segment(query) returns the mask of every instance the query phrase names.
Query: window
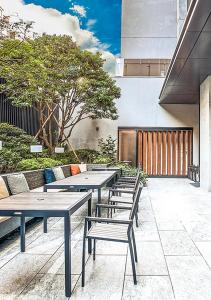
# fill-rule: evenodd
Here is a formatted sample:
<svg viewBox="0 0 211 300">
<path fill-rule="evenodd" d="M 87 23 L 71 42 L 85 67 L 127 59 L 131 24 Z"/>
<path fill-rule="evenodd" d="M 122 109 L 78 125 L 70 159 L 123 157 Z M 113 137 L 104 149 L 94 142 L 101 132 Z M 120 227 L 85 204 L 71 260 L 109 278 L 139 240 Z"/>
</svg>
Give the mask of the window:
<svg viewBox="0 0 211 300">
<path fill-rule="evenodd" d="M 170 61 L 169 59 L 125 59 L 124 62 L 124 76 L 157 76 L 162 77 L 166 76 Z"/>
</svg>

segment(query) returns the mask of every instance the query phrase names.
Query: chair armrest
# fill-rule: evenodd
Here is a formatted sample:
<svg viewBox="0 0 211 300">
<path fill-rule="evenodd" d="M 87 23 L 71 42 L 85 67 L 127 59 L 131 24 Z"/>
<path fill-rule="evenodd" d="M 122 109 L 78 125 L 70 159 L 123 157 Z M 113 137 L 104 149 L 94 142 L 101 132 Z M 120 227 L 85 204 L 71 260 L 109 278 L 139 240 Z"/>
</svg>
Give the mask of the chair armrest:
<svg viewBox="0 0 211 300">
<path fill-rule="evenodd" d="M 116 192 L 123 193 L 134 194 L 134 191 L 123 189 L 118 189 L 112 188 L 108 190 L 110 191 L 108 192 Z"/>
<path fill-rule="evenodd" d="M 100 222 L 112 223 L 117 224 L 128 224 L 128 225 L 132 223 L 132 220 L 120 220 L 108 218 L 94 217 L 87 217 L 89 216 L 85 217 L 85 221 Z"/>
<path fill-rule="evenodd" d="M 117 183 L 112 186 L 114 187 L 119 187 L 122 188 L 120 187 L 127 188 L 133 188 L 134 186 L 134 184 L 131 185 L 127 183 Z"/>
<path fill-rule="evenodd" d="M 113 208 L 120 209 L 131 210 L 131 206 L 121 206 L 115 205 L 109 204 L 111 205 L 107 204 L 96 204 L 96 207 L 105 208 L 110 208 L 115 209 Z"/>
<path fill-rule="evenodd" d="M 111 199 L 113 198 L 109 199 L 108 198 L 108 202 L 119 203 L 127 204 L 131 204 L 132 206 L 133 202 L 129 201 L 114 200 Z"/>
</svg>

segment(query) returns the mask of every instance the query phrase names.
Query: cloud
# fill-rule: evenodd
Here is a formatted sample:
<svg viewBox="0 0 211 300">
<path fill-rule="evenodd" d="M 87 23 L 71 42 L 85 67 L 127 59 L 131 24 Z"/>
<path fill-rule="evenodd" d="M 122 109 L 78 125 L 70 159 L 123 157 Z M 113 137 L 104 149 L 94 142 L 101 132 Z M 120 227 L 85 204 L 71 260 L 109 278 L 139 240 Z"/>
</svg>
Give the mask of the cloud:
<svg viewBox="0 0 211 300">
<path fill-rule="evenodd" d="M 78 5 L 75 5 L 69 9 L 75 12 L 80 16 L 82 17 L 86 17 L 86 11 L 85 7 Z"/>
<path fill-rule="evenodd" d="M 68 13 L 64 14 L 55 9 L 49 9 L 33 4 L 25 4 L 23 0 L 14 0 L 10 1 L 6 0 L 0 0 L 0 4 L 3 9 L 6 15 L 17 15 L 21 18 L 26 21 L 33 21 L 34 23 L 33 28 L 34 32 L 40 34 L 44 33 L 49 34 L 64 34 L 72 36 L 73 40 L 83 49 L 85 49 L 94 52 L 98 51 L 102 53 L 103 58 L 106 59 L 105 66 L 105 70 L 109 72 L 110 74 L 114 74 L 114 64 L 115 56 L 111 53 L 108 50 L 109 45 L 101 43 L 94 33 L 89 30 L 85 30 L 80 27 L 80 23 L 79 18 Z"/>
<path fill-rule="evenodd" d="M 88 20 L 86 26 L 87 24 L 87 28 L 88 30 L 92 29 L 92 28 L 97 22 L 97 20 L 95 19 L 90 19 Z"/>
</svg>

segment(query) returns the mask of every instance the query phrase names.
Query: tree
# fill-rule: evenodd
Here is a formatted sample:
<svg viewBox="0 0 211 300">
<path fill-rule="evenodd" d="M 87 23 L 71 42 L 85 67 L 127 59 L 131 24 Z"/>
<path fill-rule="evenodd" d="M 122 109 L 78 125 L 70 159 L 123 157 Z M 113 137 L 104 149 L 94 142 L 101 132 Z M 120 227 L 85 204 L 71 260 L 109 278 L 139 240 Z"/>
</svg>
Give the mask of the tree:
<svg viewBox="0 0 211 300">
<path fill-rule="evenodd" d="M 14 47 L 17 40 L 9 39 L 0 41 L 0 57 L 4 57 L 4 62 L 0 62 L 0 72 L 5 81 L 0 87 L 0 91 L 6 93 L 11 100 L 13 104 L 20 106 L 30 105 L 34 105 L 39 112 L 40 116 L 40 124 L 39 137 L 48 148 L 52 151 L 54 144 L 52 137 L 51 124 L 54 121 L 58 126 L 58 131 L 56 135 L 56 144 L 66 143 L 70 137 L 73 129 L 82 120 L 88 118 L 109 118 L 113 120 L 117 118 L 117 111 L 114 100 L 120 97 L 120 89 L 115 85 L 115 81 L 103 69 L 104 62 L 99 53 L 94 54 L 90 52 L 82 50 L 75 44 L 69 36 L 56 36 L 44 35 L 33 39 L 27 39 L 21 43 L 20 47 Z M 7 51 L 11 48 L 15 50 Z"/>
</svg>

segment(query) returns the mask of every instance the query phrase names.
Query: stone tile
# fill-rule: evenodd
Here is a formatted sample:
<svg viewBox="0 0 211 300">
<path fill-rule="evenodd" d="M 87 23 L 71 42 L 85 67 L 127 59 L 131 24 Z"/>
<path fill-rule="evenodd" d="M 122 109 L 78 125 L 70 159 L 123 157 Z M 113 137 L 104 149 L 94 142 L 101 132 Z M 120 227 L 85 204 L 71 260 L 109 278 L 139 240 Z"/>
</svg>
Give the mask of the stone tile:
<svg viewBox="0 0 211 300">
<path fill-rule="evenodd" d="M 63 244 L 64 240 L 64 236 L 62 232 L 60 231 L 52 230 L 47 233 L 43 234 L 34 241 L 27 247 L 26 248 L 26 253 L 37 254 L 52 254 Z"/>
<path fill-rule="evenodd" d="M 137 242 L 137 246 L 138 262 L 136 265 L 136 269 L 137 275 L 168 275 L 168 273 L 163 253 L 160 242 Z M 131 260 L 128 252 L 127 261 L 126 275 L 132 275 Z"/>
<path fill-rule="evenodd" d="M 176 300 L 211 300 L 211 272 L 209 268 L 204 261 L 202 257 L 198 256 L 166 256 L 169 271 L 175 294 Z"/>
<path fill-rule="evenodd" d="M 127 251 L 128 245 L 124 243 L 113 242 L 107 241 L 102 241 L 98 240 L 97 242 L 96 240 L 96 254 L 103 255 L 126 255 L 127 253 Z"/>
<path fill-rule="evenodd" d="M 65 274 L 64 259 L 64 246 L 63 246 L 58 249 L 58 250 L 50 259 L 40 271 L 40 273 L 55 274 Z M 72 274 L 79 274 L 81 273 L 82 261 L 82 241 L 72 241 L 71 245 L 72 253 Z M 87 253 L 86 260 L 88 259 L 88 255 Z"/>
<path fill-rule="evenodd" d="M 137 242 L 140 241 L 160 241 L 157 229 L 156 224 L 155 222 L 145 221 L 142 222 L 139 222 L 139 227 L 137 228 L 134 224 L 134 228 L 136 240 Z"/>
<path fill-rule="evenodd" d="M 48 255 L 39 255 L 23 254 L 19 254 L 3 267 L 0 270 L 0 295 L 11 296 L 20 294 L 25 287 L 33 278 L 47 261 L 51 257 Z"/>
<path fill-rule="evenodd" d="M 180 230 L 184 231 L 185 229 L 181 221 L 171 220 L 162 220 L 164 221 L 159 221 L 157 222 L 158 230 L 161 231 L 166 231 L 164 230 L 171 231 L 180 231 Z"/>
<path fill-rule="evenodd" d="M 184 222 L 184 225 L 191 238 L 196 242 L 205 241 L 211 241 L 211 219 L 207 220 L 203 218 L 199 218 L 198 220 L 194 220 L 194 221 L 189 220 Z"/>
<path fill-rule="evenodd" d="M 81 286 L 81 277 L 79 280 L 74 290 L 72 295 L 71 300 L 96 300 L 103 299 L 116 300 L 120 300 L 122 295 L 122 288 L 123 284 L 124 272 L 126 257 L 122 256 L 108 256 L 96 255 L 96 261 L 93 261 L 90 256 L 86 267 L 85 286 L 83 289 Z"/>
<path fill-rule="evenodd" d="M 211 269 L 211 242 L 197 242 L 196 245 L 198 248 L 201 254 Z"/>
<path fill-rule="evenodd" d="M 18 300 L 53 300 L 57 299 L 62 300 L 66 300 L 65 293 L 65 276 L 63 275 L 47 274 L 38 274 L 30 283 L 17 299 Z M 76 276 L 72 276 L 72 289 L 77 282 L 78 276 L 74 275 Z"/>
<path fill-rule="evenodd" d="M 174 297 L 170 280 L 168 276 L 138 276 L 137 279 L 138 282 L 137 285 L 134 285 L 132 276 L 126 276 L 125 279 L 123 294 L 122 300 L 172 300 L 175 298 Z"/>
<path fill-rule="evenodd" d="M 199 255 L 199 253 L 196 247 L 193 242 L 185 231 L 160 231 L 160 234 L 161 240 L 165 255 Z"/>
<path fill-rule="evenodd" d="M 154 221 L 155 219 L 153 212 L 151 209 L 140 209 L 138 215 L 139 213 L 139 220 L 140 222 L 147 221 Z"/>
</svg>

